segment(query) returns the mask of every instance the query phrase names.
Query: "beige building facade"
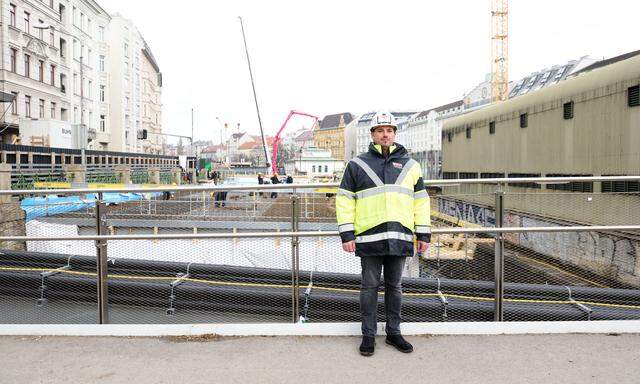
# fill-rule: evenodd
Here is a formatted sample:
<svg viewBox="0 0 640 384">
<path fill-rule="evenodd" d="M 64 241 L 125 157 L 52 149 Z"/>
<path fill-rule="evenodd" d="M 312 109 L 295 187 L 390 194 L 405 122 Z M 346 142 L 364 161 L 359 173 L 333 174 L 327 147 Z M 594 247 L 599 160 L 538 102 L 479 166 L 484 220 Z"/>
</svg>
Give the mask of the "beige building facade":
<svg viewBox="0 0 640 384">
<path fill-rule="evenodd" d="M 322 120 L 318 122 L 313 130 L 313 140 L 316 147 L 331 150 L 331 158 L 344 161 L 345 157 L 345 127 L 355 118 L 352 114 L 347 112 L 325 116 Z"/>
</svg>

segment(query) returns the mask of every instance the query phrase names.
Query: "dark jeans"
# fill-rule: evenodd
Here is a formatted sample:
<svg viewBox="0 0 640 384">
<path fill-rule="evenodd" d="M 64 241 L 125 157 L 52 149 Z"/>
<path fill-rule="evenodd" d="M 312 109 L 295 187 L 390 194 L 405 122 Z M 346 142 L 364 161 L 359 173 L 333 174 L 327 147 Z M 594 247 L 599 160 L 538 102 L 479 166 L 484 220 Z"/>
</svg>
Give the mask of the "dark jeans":
<svg viewBox="0 0 640 384">
<path fill-rule="evenodd" d="M 384 266 L 384 279 L 385 291 L 384 300 L 386 319 L 386 325 L 385 330 L 387 335 L 391 335 L 400 334 L 402 295 L 401 279 L 405 261 L 405 257 L 393 256 L 381 256 L 377 257 L 373 256 L 361 256 L 362 276 L 360 294 L 360 307 L 362 319 L 362 334 L 365 336 L 375 336 L 377 329 L 377 315 L 378 291 L 381 281 L 381 272 Z"/>
</svg>

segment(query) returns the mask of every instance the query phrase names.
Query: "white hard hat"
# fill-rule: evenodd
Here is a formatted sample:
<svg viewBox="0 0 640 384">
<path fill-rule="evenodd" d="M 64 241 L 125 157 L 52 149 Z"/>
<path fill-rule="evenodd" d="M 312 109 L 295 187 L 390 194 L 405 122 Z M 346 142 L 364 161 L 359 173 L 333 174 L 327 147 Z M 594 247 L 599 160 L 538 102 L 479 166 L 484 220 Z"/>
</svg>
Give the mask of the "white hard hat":
<svg viewBox="0 0 640 384">
<path fill-rule="evenodd" d="M 373 117 L 371 121 L 371 126 L 370 130 L 372 131 L 376 128 L 382 126 L 392 126 L 396 131 L 397 127 L 395 120 L 395 117 L 388 111 L 378 111 Z"/>
</svg>

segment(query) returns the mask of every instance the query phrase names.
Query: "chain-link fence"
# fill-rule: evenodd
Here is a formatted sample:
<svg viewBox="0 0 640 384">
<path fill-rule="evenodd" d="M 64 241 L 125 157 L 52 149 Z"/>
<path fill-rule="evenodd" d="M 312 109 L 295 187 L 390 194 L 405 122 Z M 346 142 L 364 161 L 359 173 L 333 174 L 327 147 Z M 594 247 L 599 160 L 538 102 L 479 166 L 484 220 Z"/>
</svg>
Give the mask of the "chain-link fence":
<svg viewBox="0 0 640 384">
<path fill-rule="evenodd" d="M 335 223 L 335 184 L 250 186 L 230 183 L 226 186 L 182 187 L 129 190 L 80 190 L 2 191 L 0 234 L 0 323 L 200 323 L 223 322 L 359 321 L 360 259 L 342 250 Z M 637 219 L 638 193 L 584 192 L 532 187 L 532 180 L 519 181 L 527 186 L 517 187 L 517 180 L 449 180 L 428 182 L 431 199 L 432 241 L 428 252 L 406 260 L 403 275 L 403 321 L 567 320 L 640 319 L 640 259 L 635 256 L 640 243 Z M 383 290 L 380 286 L 379 320 L 384 321 Z M 608 204 L 621 215 L 605 213 Z"/>
</svg>

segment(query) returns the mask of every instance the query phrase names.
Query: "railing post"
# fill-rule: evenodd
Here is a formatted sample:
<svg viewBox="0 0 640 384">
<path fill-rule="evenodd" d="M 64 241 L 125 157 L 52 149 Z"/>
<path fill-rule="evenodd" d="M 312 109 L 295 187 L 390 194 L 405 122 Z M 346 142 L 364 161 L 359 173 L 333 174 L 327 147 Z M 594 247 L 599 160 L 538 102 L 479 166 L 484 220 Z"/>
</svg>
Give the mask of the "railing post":
<svg viewBox="0 0 640 384">
<path fill-rule="evenodd" d="M 299 311 L 299 236 L 293 236 L 292 239 L 292 294 L 292 318 L 294 324 L 298 321 Z M 298 232 L 299 228 L 299 220 L 298 216 L 299 212 L 299 197 L 296 192 L 295 187 L 291 196 L 292 206 L 292 232 Z"/>
<path fill-rule="evenodd" d="M 99 311 L 99 324 L 105 324 L 109 323 L 108 308 L 108 273 L 107 244 L 107 240 L 96 240 L 95 244 L 97 251 L 97 299 Z M 97 235 L 107 235 L 106 216 L 106 206 L 103 201 L 103 195 L 101 191 L 98 195 L 98 199 L 96 202 L 96 229 Z"/>
<path fill-rule="evenodd" d="M 495 290 L 494 313 L 494 321 L 503 321 L 504 277 L 504 233 L 495 233 L 495 249 L 494 274 Z M 498 183 L 495 194 L 495 228 L 502 228 L 504 220 L 504 193 L 502 184 Z"/>
</svg>

